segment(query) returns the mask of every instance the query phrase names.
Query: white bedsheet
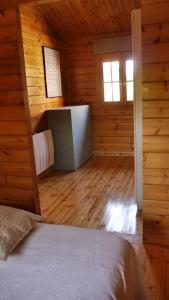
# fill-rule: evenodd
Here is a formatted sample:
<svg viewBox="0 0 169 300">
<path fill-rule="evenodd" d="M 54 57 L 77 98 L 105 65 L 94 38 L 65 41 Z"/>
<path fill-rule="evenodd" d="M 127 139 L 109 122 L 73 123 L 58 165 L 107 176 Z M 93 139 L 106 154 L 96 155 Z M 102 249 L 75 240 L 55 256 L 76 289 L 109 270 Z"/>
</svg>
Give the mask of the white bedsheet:
<svg viewBox="0 0 169 300">
<path fill-rule="evenodd" d="M 5 262 L 0 262 L 0 299 L 4 300 L 107 300 L 113 299 L 114 300 L 143 300 L 147 299 L 145 293 L 140 276 L 138 264 L 134 251 L 129 243 L 110 233 L 102 231 L 83 229 L 58 225 L 52 225 L 40 224 L 30 235 Z"/>
</svg>

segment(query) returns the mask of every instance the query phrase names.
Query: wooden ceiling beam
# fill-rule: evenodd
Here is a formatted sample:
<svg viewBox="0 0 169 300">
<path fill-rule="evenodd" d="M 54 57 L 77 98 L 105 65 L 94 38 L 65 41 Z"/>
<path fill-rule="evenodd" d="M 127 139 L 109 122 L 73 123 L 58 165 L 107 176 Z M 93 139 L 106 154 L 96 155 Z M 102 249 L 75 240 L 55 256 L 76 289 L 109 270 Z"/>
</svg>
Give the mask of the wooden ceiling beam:
<svg viewBox="0 0 169 300">
<path fill-rule="evenodd" d="M 6 9 L 9 8 L 17 7 L 19 4 L 28 3 L 32 2 L 32 0 L 1 0 L 0 3 L 0 10 Z"/>
<path fill-rule="evenodd" d="M 137 9 L 141 7 L 141 0 L 132 0 L 132 9 Z"/>
<path fill-rule="evenodd" d="M 5 9 L 19 6 L 21 4 L 33 4 L 35 5 L 46 4 L 59 1 L 63 1 L 61 0 L 1 0 L 0 3 L 0 10 L 4 10 Z"/>
<path fill-rule="evenodd" d="M 63 40 L 74 39 L 81 38 L 85 36 L 90 36 L 105 35 L 110 34 L 116 36 L 121 34 L 125 35 L 126 33 L 131 32 L 131 10 L 139 8 L 140 0 L 98 0 L 100 1 L 92 0 L 72 0 L 68 1 L 64 0 L 0 0 L 0 11 L 6 8 L 16 7 L 19 5 L 26 4 L 32 6 L 36 5 L 37 9 L 48 22 L 55 32 L 61 36 Z"/>
<path fill-rule="evenodd" d="M 21 4 L 28 4 L 28 3 L 36 5 L 47 4 L 54 2 L 52 3 L 59 1 L 63 1 L 61 0 L 1 0 L 0 3 L 0 10 L 4 10 L 3 9 L 15 7 Z M 132 2 L 132 9 L 140 8 L 141 6 L 141 0 L 131 0 Z"/>
<path fill-rule="evenodd" d="M 32 3 L 34 5 L 48 4 L 51 4 L 59 1 L 63 1 L 61 0 L 33 0 Z"/>
</svg>

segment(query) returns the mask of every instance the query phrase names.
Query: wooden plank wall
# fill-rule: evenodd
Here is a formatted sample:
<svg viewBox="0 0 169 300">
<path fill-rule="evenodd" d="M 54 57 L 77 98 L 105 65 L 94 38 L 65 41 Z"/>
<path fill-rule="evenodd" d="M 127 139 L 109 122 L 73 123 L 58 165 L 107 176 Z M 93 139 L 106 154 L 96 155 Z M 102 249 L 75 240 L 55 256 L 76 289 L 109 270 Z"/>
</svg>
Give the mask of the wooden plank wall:
<svg viewBox="0 0 169 300">
<path fill-rule="evenodd" d="M 169 244 L 169 13 L 169 1 L 155 1 L 156 3 L 142 4 L 142 21 L 143 43 L 143 117 L 144 135 L 143 139 L 144 145 L 144 199 L 143 203 L 144 221 L 144 239 L 150 242 L 164 244 Z"/>
<path fill-rule="evenodd" d="M 117 105 L 112 108 L 104 109 L 98 105 L 96 90 L 96 81 L 95 56 L 93 53 L 93 38 L 85 38 L 73 42 L 67 45 L 67 53 L 69 84 L 69 104 L 90 104 L 92 111 L 92 121 L 93 137 L 94 155 L 133 155 L 133 110 L 132 106 L 123 105 Z"/>
<path fill-rule="evenodd" d="M 21 15 L 21 21 L 23 41 L 25 64 L 26 76 L 28 95 L 29 105 L 31 118 L 32 132 L 38 132 L 46 129 L 47 127 L 44 113 L 46 109 L 63 106 L 66 100 L 67 96 L 67 76 L 66 63 L 64 51 L 64 43 L 58 40 L 43 17 L 37 11 L 35 7 L 21 7 L 20 11 Z M 46 98 L 44 72 L 42 50 L 42 46 L 44 46 L 55 49 L 59 49 L 60 53 L 63 93 L 63 97 L 51 98 Z"/>
<path fill-rule="evenodd" d="M 0 11 L 0 204 L 21 207 L 33 211 L 39 211 L 36 182 L 34 174 L 34 168 L 32 163 L 31 146 L 29 138 L 28 125 L 27 127 L 28 121 L 25 112 L 23 90 L 23 85 L 21 73 L 21 69 L 19 49 L 19 40 L 17 22 L 17 11 L 14 9 Z"/>
</svg>

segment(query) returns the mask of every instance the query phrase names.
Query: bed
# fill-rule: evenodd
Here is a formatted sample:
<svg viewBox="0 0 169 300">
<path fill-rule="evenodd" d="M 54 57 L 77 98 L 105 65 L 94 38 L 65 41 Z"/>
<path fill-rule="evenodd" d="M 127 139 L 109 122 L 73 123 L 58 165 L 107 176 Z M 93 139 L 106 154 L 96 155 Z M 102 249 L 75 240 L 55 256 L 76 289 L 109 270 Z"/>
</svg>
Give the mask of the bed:
<svg viewBox="0 0 169 300">
<path fill-rule="evenodd" d="M 147 299 L 146 294 L 140 273 L 139 265 L 134 251 L 130 243 L 124 240 L 112 233 L 96 230 L 83 229 L 79 228 L 59 225 L 38 224 L 35 230 L 27 237 L 24 240 L 6 260 L 0 262 L 0 299 L 3 300 L 105 300 L 143 300 Z"/>
</svg>

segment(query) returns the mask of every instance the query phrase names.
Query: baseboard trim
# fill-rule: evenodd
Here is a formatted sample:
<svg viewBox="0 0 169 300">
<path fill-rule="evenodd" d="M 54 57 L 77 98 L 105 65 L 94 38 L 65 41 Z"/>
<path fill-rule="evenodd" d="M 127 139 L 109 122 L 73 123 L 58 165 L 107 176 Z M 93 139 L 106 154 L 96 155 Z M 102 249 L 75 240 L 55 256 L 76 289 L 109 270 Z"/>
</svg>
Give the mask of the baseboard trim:
<svg viewBox="0 0 169 300">
<path fill-rule="evenodd" d="M 111 152 L 105 151 L 95 151 L 93 152 L 94 156 L 127 156 L 134 157 L 134 151 L 125 151 L 127 152 L 121 151 L 112 151 L 114 152 L 110 151 Z"/>
</svg>

